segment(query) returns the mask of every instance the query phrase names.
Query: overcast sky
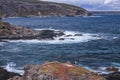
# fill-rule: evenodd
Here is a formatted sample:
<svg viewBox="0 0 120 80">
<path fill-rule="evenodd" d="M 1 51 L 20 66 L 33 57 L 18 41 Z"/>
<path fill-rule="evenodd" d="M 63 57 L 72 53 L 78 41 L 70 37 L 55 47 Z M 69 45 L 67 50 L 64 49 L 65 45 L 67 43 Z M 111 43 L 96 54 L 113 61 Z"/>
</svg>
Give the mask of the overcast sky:
<svg viewBox="0 0 120 80">
<path fill-rule="evenodd" d="M 42 0 L 45 1 L 50 1 L 55 2 L 66 3 L 75 5 L 80 6 L 87 9 L 88 10 L 120 10 L 120 0 Z"/>
</svg>

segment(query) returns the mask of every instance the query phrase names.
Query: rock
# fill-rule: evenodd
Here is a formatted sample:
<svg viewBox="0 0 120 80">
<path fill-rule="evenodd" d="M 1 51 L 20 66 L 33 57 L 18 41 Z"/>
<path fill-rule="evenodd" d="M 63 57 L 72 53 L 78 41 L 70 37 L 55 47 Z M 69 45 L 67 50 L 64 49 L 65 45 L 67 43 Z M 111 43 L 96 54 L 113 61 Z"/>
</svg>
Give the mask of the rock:
<svg viewBox="0 0 120 80">
<path fill-rule="evenodd" d="M 58 40 L 65 40 L 65 38 L 61 38 Z"/>
<path fill-rule="evenodd" d="M 116 72 L 112 73 L 105 75 L 106 80 L 120 80 L 120 72 Z"/>
<path fill-rule="evenodd" d="M 106 68 L 106 71 L 118 72 L 119 70 L 119 68 L 111 67 L 113 68 Z"/>
<path fill-rule="evenodd" d="M 65 37 L 71 37 L 73 35 L 65 35 Z"/>
<path fill-rule="evenodd" d="M 76 40 L 74 38 L 70 38 L 72 40 Z"/>
<path fill-rule="evenodd" d="M 40 39 L 45 40 L 47 39 L 48 40 L 54 40 L 54 37 L 56 37 L 64 35 L 64 32 L 60 31 L 50 30 L 36 30 L 28 28 L 22 27 L 14 26 L 6 22 L 2 22 L 1 20 L 0 25 L 0 41 L 4 41 L 4 39 L 14 40 L 25 39 L 39 39 L 42 40 Z"/>
<path fill-rule="evenodd" d="M 83 36 L 83 34 L 76 34 L 73 36 Z"/>
<path fill-rule="evenodd" d="M 31 0 L 0 0 L 0 15 L 1 19 L 3 17 L 24 17 L 39 16 L 74 16 L 78 15 L 83 16 L 87 16 L 91 15 L 91 13 L 84 9 L 77 6 L 76 6 L 65 4 L 60 3 L 48 2 L 37 0 L 29 1 Z"/>
<path fill-rule="evenodd" d="M 104 80 L 106 79 L 101 76 L 99 76 L 99 75 L 88 70 L 75 65 L 73 65 L 69 63 L 52 62 L 48 62 L 42 65 L 29 65 L 25 67 L 25 72 L 23 76 L 21 77 L 18 78 L 20 79 L 15 79 L 15 77 L 10 79 L 11 80 Z"/>
<path fill-rule="evenodd" d="M 8 80 L 10 78 L 14 78 L 12 77 L 17 76 L 21 77 L 22 76 L 16 73 L 10 72 L 9 72 L 6 70 L 0 67 L 0 80 Z"/>
</svg>

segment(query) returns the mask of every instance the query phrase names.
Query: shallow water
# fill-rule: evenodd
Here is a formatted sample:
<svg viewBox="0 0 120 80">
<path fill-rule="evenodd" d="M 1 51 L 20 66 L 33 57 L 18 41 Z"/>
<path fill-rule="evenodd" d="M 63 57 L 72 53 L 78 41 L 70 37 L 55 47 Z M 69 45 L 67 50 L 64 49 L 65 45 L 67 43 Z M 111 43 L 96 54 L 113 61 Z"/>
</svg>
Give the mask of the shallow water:
<svg viewBox="0 0 120 80">
<path fill-rule="evenodd" d="M 104 71 L 103 69 L 106 67 L 120 67 L 120 19 L 120 15 L 95 15 L 97 16 L 87 17 L 50 17 L 42 18 L 38 17 L 24 18 L 6 18 L 2 20 L 12 23 L 11 24 L 28 27 L 36 29 L 40 29 L 43 28 L 47 29 L 64 30 L 67 35 L 71 34 L 73 35 L 77 33 L 83 34 L 83 36 L 79 36 L 79 37 L 72 36 L 68 38 L 64 36 L 61 37 L 66 39 L 61 41 L 56 38 L 53 41 L 49 40 L 44 41 L 34 40 L 19 40 L 15 41 L 13 40 L 6 43 L 0 43 L 0 66 L 4 66 L 11 71 L 14 71 L 14 68 L 18 70 L 22 68 L 24 65 L 31 64 L 41 64 L 45 62 L 46 61 L 56 61 L 65 62 L 69 61 L 73 63 L 75 63 L 80 66 L 83 66 L 90 69 L 100 71 Z M 74 38 L 74 40 L 72 39 L 70 38 Z M 19 72 L 20 71 L 16 71 L 17 72 Z M 13 68 L 12 70 L 10 69 Z"/>
</svg>

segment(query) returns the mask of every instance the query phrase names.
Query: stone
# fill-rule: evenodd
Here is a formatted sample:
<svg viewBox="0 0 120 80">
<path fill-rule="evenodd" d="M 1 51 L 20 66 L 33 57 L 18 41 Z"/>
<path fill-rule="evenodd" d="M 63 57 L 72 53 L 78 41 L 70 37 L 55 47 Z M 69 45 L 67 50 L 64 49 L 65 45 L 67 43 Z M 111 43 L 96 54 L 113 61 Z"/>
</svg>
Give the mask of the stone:
<svg viewBox="0 0 120 80">
<path fill-rule="evenodd" d="M 10 78 L 14 78 L 12 77 L 17 76 L 21 77 L 22 76 L 16 73 L 10 72 L 9 72 L 6 70 L 0 67 L 0 80 L 8 80 Z"/>
<path fill-rule="evenodd" d="M 113 72 L 115 73 L 106 74 L 105 76 L 106 80 L 120 80 L 120 72 Z"/>
<path fill-rule="evenodd" d="M 42 65 L 30 65 L 26 66 L 24 70 L 25 70 L 25 72 L 23 76 L 18 78 L 20 79 L 19 80 L 106 80 L 105 78 L 96 73 L 90 71 L 84 68 L 68 63 L 61 63 L 56 61 L 54 62 L 48 62 Z M 14 77 L 13 79 L 11 78 L 10 80 L 15 80 L 15 79 Z M 17 80 L 19 79 L 16 79 Z"/>
<path fill-rule="evenodd" d="M 76 34 L 73 36 L 83 36 L 83 34 Z"/>
<path fill-rule="evenodd" d="M 112 67 L 110 68 L 106 68 L 106 71 L 118 72 L 119 70 L 119 68 Z"/>
<path fill-rule="evenodd" d="M 61 38 L 58 40 L 65 40 L 65 38 Z"/>
</svg>

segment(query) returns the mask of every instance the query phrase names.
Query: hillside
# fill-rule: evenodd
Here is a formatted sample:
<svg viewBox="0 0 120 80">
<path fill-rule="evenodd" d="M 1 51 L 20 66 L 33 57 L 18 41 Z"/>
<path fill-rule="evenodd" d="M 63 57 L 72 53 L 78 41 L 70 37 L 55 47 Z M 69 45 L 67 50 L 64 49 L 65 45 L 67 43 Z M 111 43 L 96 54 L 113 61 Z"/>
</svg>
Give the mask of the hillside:
<svg viewBox="0 0 120 80">
<path fill-rule="evenodd" d="M 0 17 L 19 17 L 23 16 L 21 17 L 37 16 L 77 16 L 75 15 L 86 16 L 91 15 L 88 11 L 82 8 L 75 6 L 66 4 L 60 3 L 47 2 L 34 0 L 0 0 Z"/>
</svg>

